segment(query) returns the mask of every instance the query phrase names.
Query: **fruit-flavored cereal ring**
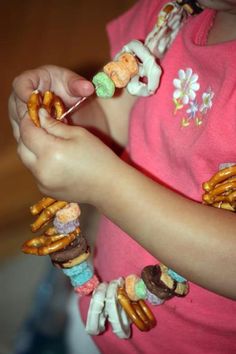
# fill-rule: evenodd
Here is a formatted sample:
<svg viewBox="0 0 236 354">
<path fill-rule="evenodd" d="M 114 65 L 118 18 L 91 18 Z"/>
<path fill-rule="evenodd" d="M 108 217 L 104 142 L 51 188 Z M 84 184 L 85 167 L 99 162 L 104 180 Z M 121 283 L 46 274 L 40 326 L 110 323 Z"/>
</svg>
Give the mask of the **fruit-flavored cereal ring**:
<svg viewBox="0 0 236 354">
<path fill-rule="evenodd" d="M 111 62 L 110 62 L 103 67 L 104 72 L 109 76 L 114 83 L 115 85 L 115 87 L 120 88 L 126 87 L 131 78 L 130 73 L 127 67 L 123 62 L 113 61 Z"/>
<path fill-rule="evenodd" d="M 114 95 L 115 91 L 115 85 L 114 83 L 108 75 L 103 72 L 99 72 L 93 77 L 92 81 L 95 87 L 96 93 L 97 96 L 103 98 L 110 98 Z"/>
<path fill-rule="evenodd" d="M 120 62 L 124 63 L 128 70 L 129 70 L 130 76 L 131 78 L 137 74 L 138 74 L 139 69 L 138 62 L 134 55 L 131 55 L 133 54 L 126 52 L 128 53 L 123 52 L 125 53 L 120 54 L 117 59 Z"/>
<path fill-rule="evenodd" d="M 99 285 L 99 281 L 96 275 L 94 274 L 92 278 L 82 285 L 77 287 L 74 289 L 77 294 L 81 296 L 85 296 L 90 294 L 90 293 L 94 291 L 95 288 Z"/>
<path fill-rule="evenodd" d="M 56 214 L 56 218 L 59 222 L 64 223 L 66 223 L 72 221 L 76 219 L 80 216 L 81 212 L 78 203 L 69 203 L 63 208 L 59 210 Z"/>
</svg>

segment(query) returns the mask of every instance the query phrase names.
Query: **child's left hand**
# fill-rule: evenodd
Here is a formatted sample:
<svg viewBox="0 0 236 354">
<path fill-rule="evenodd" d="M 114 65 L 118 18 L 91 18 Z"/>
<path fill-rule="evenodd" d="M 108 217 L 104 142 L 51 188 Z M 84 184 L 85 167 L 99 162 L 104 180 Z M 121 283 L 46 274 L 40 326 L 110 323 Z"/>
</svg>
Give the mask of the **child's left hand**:
<svg viewBox="0 0 236 354">
<path fill-rule="evenodd" d="M 18 142 L 18 153 L 24 164 L 29 168 L 36 178 L 41 192 L 59 200 L 68 200 L 89 203 L 96 206 L 100 202 L 100 198 L 106 194 L 106 188 L 114 178 L 116 174 L 116 168 L 120 160 L 111 150 L 96 137 L 84 128 L 66 125 L 48 116 L 46 110 L 40 109 L 39 113 L 40 117 L 41 128 L 36 128 L 27 115 L 20 121 L 20 138 Z"/>
</svg>

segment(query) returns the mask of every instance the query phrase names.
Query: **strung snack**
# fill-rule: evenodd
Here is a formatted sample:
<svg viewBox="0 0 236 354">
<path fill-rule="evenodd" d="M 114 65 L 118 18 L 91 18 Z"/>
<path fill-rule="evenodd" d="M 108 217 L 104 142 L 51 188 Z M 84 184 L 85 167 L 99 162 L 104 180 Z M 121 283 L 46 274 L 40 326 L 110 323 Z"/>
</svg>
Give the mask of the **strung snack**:
<svg viewBox="0 0 236 354">
<path fill-rule="evenodd" d="M 49 255 L 49 254 L 59 250 L 62 249 L 68 245 L 76 238 L 80 231 L 79 229 L 78 229 L 73 232 L 67 235 L 61 235 L 47 236 L 43 235 L 33 238 L 32 239 L 25 242 L 22 246 L 22 251 L 25 253 L 40 256 Z"/>
<path fill-rule="evenodd" d="M 63 273 L 69 277 L 72 285 L 73 287 L 77 287 L 82 285 L 84 284 L 92 278 L 94 274 L 93 270 L 89 263 L 86 261 L 83 262 L 74 266 L 70 268 L 64 268 L 62 269 Z"/>
<path fill-rule="evenodd" d="M 227 168 L 222 169 L 212 176 L 209 181 L 203 183 L 203 188 L 205 192 L 202 197 L 204 203 L 211 205 L 215 207 L 224 209 L 232 211 L 236 211 L 236 166 L 225 167 Z"/>
<path fill-rule="evenodd" d="M 159 299 L 163 300 L 167 300 L 175 296 L 183 296 L 187 295 L 189 289 L 187 281 L 178 282 L 176 279 L 172 278 L 168 273 L 168 269 L 165 265 L 159 264 L 161 265 L 147 266 L 142 270 L 141 276 L 147 288 L 152 294 L 156 295 Z"/>
<path fill-rule="evenodd" d="M 136 301 L 140 299 L 136 292 L 135 288 L 137 283 L 138 283 L 140 279 L 137 275 L 133 274 L 131 274 L 125 277 L 125 290 L 128 296 L 132 301 Z"/>
<path fill-rule="evenodd" d="M 117 296 L 117 292 L 119 287 L 124 285 L 124 280 L 123 278 L 119 278 L 119 279 L 111 281 L 108 286 L 106 294 L 105 307 L 105 313 L 108 317 L 108 319 L 112 327 L 113 333 L 114 333 L 120 338 L 125 339 L 129 338 L 131 333 L 130 330 L 130 322 L 125 311 L 118 300 Z"/>
<path fill-rule="evenodd" d="M 131 79 L 131 78 L 138 74 L 139 68 L 138 62 L 137 61 L 135 57 L 130 53 L 124 53 L 119 56 L 118 56 L 116 61 L 114 61 L 110 62 L 103 67 L 103 71 L 111 78 L 117 88 L 125 88 Z"/>
<path fill-rule="evenodd" d="M 129 72 L 131 78 L 137 74 L 138 74 L 139 69 L 138 62 L 134 55 L 130 54 L 132 53 L 125 52 L 117 56 L 118 63 L 119 62 L 120 62 L 124 63 Z"/>
<path fill-rule="evenodd" d="M 179 6 L 176 2 L 170 2 L 165 4 L 162 9 L 158 15 L 156 24 L 155 24 L 153 29 L 148 35 L 145 40 L 145 44 L 149 49 L 152 54 L 157 58 L 161 59 L 164 55 L 172 43 L 180 29 L 184 21 L 187 17 L 187 15 L 183 8 Z"/>
<path fill-rule="evenodd" d="M 115 91 L 115 85 L 114 83 L 107 74 L 103 72 L 99 72 L 93 77 L 92 81 L 95 87 L 96 93 L 98 97 L 106 98 L 110 98 L 114 95 Z"/>
<path fill-rule="evenodd" d="M 60 268 L 67 268 L 68 265 L 71 265 L 71 267 L 77 264 L 82 263 L 80 260 L 85 260 L 88 258 L 89 252 L 87 242 L 84 236 L 82 235 L 78 235 L 78 237 L 66 247 L 62 250 L 55 252 L 54 253 L 50 255 L 51 260 L 55 266 L 59 267 Z"/>
<path fill-rule="evenodd" d="M 200 13 L 204 10 L 203 9 L 199 3 L 195 0 L 177 0 L 177 3 L 183 7 L 190 15 L 195 15 Z"/>
<path fill-rule="evenodd" d="M 131 79 L 127 86 L 127 89 L 130 94 L 140 96 L 149 96 L 155 93 L 156 89 L 158 88 L 161 74 L 161 68 L 156 62 L 154 57 L 149 50 L 144 44 L 137 40 L 133 40 L 124 46 L 121 52 L 117 54 L 118 59 L 122 53 L 127 52 L 133 54 L 139 62 L 139 70 L 138 74 L 134 75 Z M 146 78 L 147 83 L 142 82 L 143 78 Z"/>
<path fill-rule="evenodd" d="M 41 211 L 55 202 L 56 200 L 52 198 L 48 197 L 43 197 L 41 200 L 32 206 L 31 205 L 30 210 L 32 215 L 36 215 L 40 213 Z"/>
<path fill-rule="evenodd" d="M 41 107 L 45 108 L 51 116 L 55 118 L 56 119 L 60 119 L 61 115 L 65 112 L 65 107 L 63 101 L 51 91 L 47 91 L 42 95 L 38 90 L 34 90 L 36 91 L 33 91 L 28 101 L 27 105 L 29 114 L 32 120 L 37 127 L 40 127 L 40 124 L 38 112 Z"/>
<path fill-rule="evenodd" d="M 32 233 L 38 230 L 52 219 L 60 209 L 64 208 L 68 203 L 65 201 L 57 201 L 52 204 L 48 206 L 43 210 L 35 221 L 31 226 Z"/>
<path fill-rule="evenodd" d="M 91 335 L 97 335 L 103 332 L 105 329 L 106 316 L 104 311 L 105 307 L 105 300 L 108 284 L 104 282 L 102 282 L 97 286 L 93 292 L 88 311 L 86 325 L 86 332 Z"/>
<path fill-rule="evenodd" d="M 121 305 L 124 309 L 131 320 L 137 327 L 139 330 L 144 331 L 148 331 L 155 326 L 156 322 L 155 318 L 151 311 L 143 300 L 139 300 L 138 302 L 132 302 L 129 298 L 123 287 L 119 287 L 121 288 L 118 288 L 117 297 Z"/>
<path fill-rule="evenodd" d="M 137 298 L 140 299 L 146 299 L 147 297 L 147 288 L 143 280 L 140 278 L 135 284 L 135 293 Z"/>
<path fill-rule="evenodd" d="M 97 276 L 94 274 L 92 278 L 91 278 L 85 283 L 84 284 L 74 288 L 75 291 L 78 295 L 83 296 L 89 295 L 91 293 L 96 289 L 100 282 Z"/>
</svg>

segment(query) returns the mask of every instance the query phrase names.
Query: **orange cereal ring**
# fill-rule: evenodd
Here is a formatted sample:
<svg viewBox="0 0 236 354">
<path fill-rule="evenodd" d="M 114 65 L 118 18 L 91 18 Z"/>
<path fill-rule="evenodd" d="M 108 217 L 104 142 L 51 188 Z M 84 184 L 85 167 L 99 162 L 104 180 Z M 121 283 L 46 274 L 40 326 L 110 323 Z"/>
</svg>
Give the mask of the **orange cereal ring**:
<svg viewBox="0 0 236 354">
<path fill-rule="evenodd" d="M 67 235 L 62 234 L 58 235 L 50 236 L 46 236 L 44 235 L 38 236 L 27 241 L 22 245 L 22 251 L 25 253 L 40 256 L 47 255 L 62 249 L 69 245 L 77 236 L 80 231 L 81 230 L 77 229 L 75 231 Z"/>
<path fill-rule="evenodd" d="M 140 298 L 136 295 L 135 290 L 135 285 L 140 279 L 137 275 L 133 274 L 131 274 L 125 277 L 125 290 L 129 298 L 133 301 L 136 301 Z"/>
<path fill-rule="evenodd" d="M 104 66 L 103 70 L 110 78 L 114 83 L 115 85 L 115 87 L 120 88 L 126 87 L 131 78 L 129 70 L 123 62 L 111 61 L 113 62 L 110 62 Z"/>
<path fill-rule="evenodd" d="M 138 74 L 139 70 L 139 68 L 137 60 L 134 55 L 130 54 L 132 53 L 124 52 L 119 56 L 117 60 L 120 62 L 124 63 L 128 70 L 131 78 L 137 74 Z"/>
</svg>

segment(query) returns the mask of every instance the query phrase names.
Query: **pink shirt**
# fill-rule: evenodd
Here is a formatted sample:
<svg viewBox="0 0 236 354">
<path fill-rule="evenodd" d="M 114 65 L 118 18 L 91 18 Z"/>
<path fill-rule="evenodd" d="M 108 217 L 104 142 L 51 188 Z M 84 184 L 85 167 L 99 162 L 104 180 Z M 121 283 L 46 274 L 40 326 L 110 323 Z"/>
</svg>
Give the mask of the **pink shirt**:
<svg viewBox="0 0 236 354">
<path fill-rule="evenodd" d="M 163 74 L 160 87 L 154 96 L 147 98 L 140 98 L 134 108 L 131 116 L 128 151 L 131 158 L 135 163 L 166 185 L 189 198 L 200 202 L 203 191 L 201 185 L 217 171 L 222 163 L 236 162 L 236 141 L 235 136 L 236 126 L 236 62 L 235 57 L 236 41 L 213 45 L 206 45 L 207 35 L 214 20 L 214 11 L 206 10 L 201 14 L 188 20 L 183 27 L 162 61 Z M 120 341 L 110 329 L 103 334 L 93 338 L 100 349 L 102 353 L 122 353 L 193 354 L 212 353 L 227 354 L 236 353 L 236 302 L 217 295 L 191 283 L 190 292 L 185 298 L 173 298 L 162 306 L 152 307 L 157 320 L 157 326 L 149 332 L 141 333 L 134 325 L 132 339 Z M 133 273 L 139 275 L 143 267 L 158 262 L 132 239 L 107 219 L 103 219 L 98 235 L 95 267 L 102 280 L 107 281 Z M 112 56 L 120 50 L 124 44 L 133 39 L 144 39 L 154 25 L 158 11 L 165 1 L 140 0 L 133 8 L 120 18 L 109 25 L 109 31 L 112 47 Z M 82 313 L 85 318 L 88 305 L 88 299 L 82 298 Z"/>
</svg>

